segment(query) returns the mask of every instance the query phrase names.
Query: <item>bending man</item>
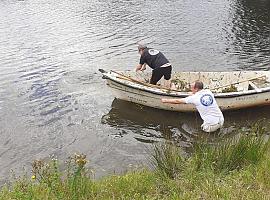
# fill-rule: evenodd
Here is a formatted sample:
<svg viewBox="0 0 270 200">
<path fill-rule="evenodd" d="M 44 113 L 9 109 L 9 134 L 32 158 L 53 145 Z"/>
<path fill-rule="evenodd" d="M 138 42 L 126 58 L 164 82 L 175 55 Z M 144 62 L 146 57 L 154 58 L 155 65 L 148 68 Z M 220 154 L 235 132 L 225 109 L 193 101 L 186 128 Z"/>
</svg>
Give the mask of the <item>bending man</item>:
<svg viewBox="0 0 270 200">
<path fill-rule="evenodd" d="M 146 63 L 150 68 L 154 69 L 152 71 L 152 75 L 150 80 L 150 84 L 152 84 L 156 85 L 159 80 L 164 76 L 164 79 L 167 80 L 166 86 L 170 86 L 170 81 L 171 77 L 172 67 L 167 58 L 159 51 L 151 48 L 147 48 L 147 46 L 143 45 L 139 45 L 138 48 L 139 54 L 141 55 L 139 64 L 136 68 L 136 72 L 140 70 L 142 71 L 146 69 Z"/>
<path fill-rule="evenodd" d="M 192 95 L 185 98 L 177 99 L 168 99 L 162 98 L 162 102 L 164 103 L 181 104 L 194 104 L 200 115 L 203 120 L 203 124 L 201 126 L 202 130 L 206 132 L 211 132 L 215 131 L 223 126 L 224 120 L 223 114 L 222 113 L 218 105 L 217 104 L 213 94 L 210 90 L 206 89 L 203 89 L 203 84 L 201 81 L 197 81 L 191 85 L 191 87 Z"/>
</svg>

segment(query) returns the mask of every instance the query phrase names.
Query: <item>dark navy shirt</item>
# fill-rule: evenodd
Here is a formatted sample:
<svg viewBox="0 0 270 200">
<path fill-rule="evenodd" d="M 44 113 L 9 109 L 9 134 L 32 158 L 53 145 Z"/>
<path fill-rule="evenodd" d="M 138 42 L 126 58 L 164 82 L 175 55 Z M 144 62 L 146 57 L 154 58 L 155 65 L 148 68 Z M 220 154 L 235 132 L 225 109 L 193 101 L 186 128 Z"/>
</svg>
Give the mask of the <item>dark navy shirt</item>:
<svg viewBox="0 0 270 200">
<path fill-rule="evenodd" d="M 157 68 L 165 64 L 169 63 L 169 62 L 165 56 L 159 51 L 154 49 L 149 48 L 145 48 L 147 49 L 144 49 L 143 54 L 141 56 L 140 60 L 140 64 L 142 64 L 142 65 L 146 63 L 147 65 L 153 69 Z"/>
</svg>

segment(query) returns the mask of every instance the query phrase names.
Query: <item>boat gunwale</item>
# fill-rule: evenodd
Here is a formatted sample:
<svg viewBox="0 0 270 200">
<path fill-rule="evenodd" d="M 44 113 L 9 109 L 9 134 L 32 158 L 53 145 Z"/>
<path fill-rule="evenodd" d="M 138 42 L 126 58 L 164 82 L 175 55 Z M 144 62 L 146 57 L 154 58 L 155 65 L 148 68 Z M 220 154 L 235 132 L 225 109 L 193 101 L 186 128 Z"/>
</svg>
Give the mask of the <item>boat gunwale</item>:
<svg viewBox="0 0 270 200">
<path fill-rule="evenodd" d="M 125 82 L 118 79 L 117 78 L 117 77 L 110 76 L 109 73 L 115 73 L 113 72 L 104 72 L 106 73 L 101 73 L 103 74 L 103 78 L 108 79 L 117 83 L 125 86 L 130 88 L 137 89 L 142 91 L 151 93 L 164 96 L 181 97 L 181 98 L 189 96 L 190 95 L 186 92 L 184 92 L 178 91 L 180 92 L 171 91 L 165 88 L 163 89 L 169 91 L 171 92 L 169 93 L 165 92 L 158 88 L 151 88 L 150 86 L 146 86 L 141 84 L 132 82 L 133 81 L 125 80 L 133 84 L 126 84 Z M 258 88 L 261 90 L 260 91 L 256 91 L 255 89 L 242 92 L 237 92 L 219 93 L 213 93 L 216 98 L 227 98 L 243 96 L 257 94 L 265 93 L 270 91 L 270 85 L 269 87 L 262 88 Z"/>
</svg>

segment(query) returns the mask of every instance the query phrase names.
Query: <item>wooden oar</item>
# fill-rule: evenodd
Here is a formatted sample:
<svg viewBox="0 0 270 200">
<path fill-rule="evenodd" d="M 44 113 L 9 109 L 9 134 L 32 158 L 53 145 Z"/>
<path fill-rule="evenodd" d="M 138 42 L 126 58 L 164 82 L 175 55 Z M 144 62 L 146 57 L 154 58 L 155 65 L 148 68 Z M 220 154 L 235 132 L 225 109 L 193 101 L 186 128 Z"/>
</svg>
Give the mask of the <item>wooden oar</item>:
<svg viewBox="0 0 270 200">
<path fill-rule="evenodd" d="M 221 86 L 216 87 L 210 90 L 213 90 L 226 87 L 233 85 L 234 85 L 245 82 L 257 79 L 262 78 L 267 76 L 265 75 L 261 76 L 255 78 L 252 78 L 240 81 L 229 84 L 228 84 Z"/>
<path fill-rule="evenodd" d="M 111 70 L 111 72 L 115 73 L 121 77 L 117 77 L 119 78 L 132 81 L 136 83 L 144 85 L 149 87 L 156 88 L 169 91 L 181 92 L 180 90 L 176 90 L 167 88 L 160 86 L 147 83 L 140 81 L 124 75 L 115 71 Z"/>
</svg>

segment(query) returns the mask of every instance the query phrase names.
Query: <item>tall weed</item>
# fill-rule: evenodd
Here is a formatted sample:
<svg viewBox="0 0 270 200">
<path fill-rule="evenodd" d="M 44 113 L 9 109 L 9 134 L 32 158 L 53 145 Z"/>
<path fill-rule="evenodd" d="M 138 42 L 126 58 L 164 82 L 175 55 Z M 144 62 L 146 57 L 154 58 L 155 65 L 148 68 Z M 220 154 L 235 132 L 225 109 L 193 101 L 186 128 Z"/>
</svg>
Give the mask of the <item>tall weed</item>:
<svg viewBox="0 0 270 200">
<path fill-rule="evenodd" d="M 153 147 L 153 153 L 151 158 L 151 162 L 157 172 L 163 175 L 167 176 L 171 178 L 177 178 L 185 167 L 185 163 L 186 163 L 185 159 L 181 154 L 181 149 L 175 145 L 169 142 L 165 142 L 160 144 L 155 144 Z"/>
<path fill-rule="evenodd" d="M 268 148 L 269 143 L 265 138 L 267 130 L 261 120 L 251 126 L 249 129 L 240 131 L 237 135 L 233 137 L 220 142 L 214 145 L 210 145 L 205 142 L 195 144 L 194 149 L 193 162 L 197 170 L 207 169 L 211 169 L 218 173 L 221 172 L 225 172 L 242 169 L 247 166 L 256 164 L 262 160 Z"/>
</svg>

